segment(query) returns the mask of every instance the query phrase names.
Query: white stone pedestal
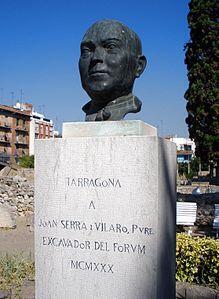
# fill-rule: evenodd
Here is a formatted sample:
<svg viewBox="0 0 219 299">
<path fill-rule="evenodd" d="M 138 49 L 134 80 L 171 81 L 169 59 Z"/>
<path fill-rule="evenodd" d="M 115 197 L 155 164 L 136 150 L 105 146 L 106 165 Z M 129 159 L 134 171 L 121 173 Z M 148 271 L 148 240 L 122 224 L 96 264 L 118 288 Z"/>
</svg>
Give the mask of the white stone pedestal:
<svg viewBox="0 0 219 299">
<path fill-rule="evenodd" d="M 174 144 L 156 136 L 156 129 L 139 121 L 123 121 L 117 122 L 64 124 L 63 139 L 43 140 L 37 140 L 35 158 L 35 242 L 36 270 L 36 299 L 89 299 L 93 298 L 110 299 L 175 299 L 175 187 L 176 149 Z M 117 127 L 119 136 L 116 136 Z M 103 124 L 105 129 L 100 129 Z"/>
</svg>

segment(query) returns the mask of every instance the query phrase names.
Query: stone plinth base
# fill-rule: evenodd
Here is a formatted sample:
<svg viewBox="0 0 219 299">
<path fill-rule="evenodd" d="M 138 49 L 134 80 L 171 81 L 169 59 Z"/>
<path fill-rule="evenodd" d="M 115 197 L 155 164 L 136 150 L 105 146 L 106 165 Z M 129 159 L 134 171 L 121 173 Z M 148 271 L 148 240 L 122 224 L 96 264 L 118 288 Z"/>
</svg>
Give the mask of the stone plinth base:
<svg viewBox="0 0 219 299">
<path fill-rule="evenodd" d="M 175 185 L 176 151 L 175 144 L 157 137 L 153 127 L 149 128 L 152 133 L 147 135 L 147 125 L 143 123 L 139 134 L 129 136 L 121 131 L 122 122 L 107 122 L 103 125 L 115 133 L 104 136 L 93 136 L 87 133 L 82 133 L 84 124 L 77 123 L 69 125 L 72 131 L 72 136 L 68 130 L 63 134 L 64 138 L 51 140 L 40 140 L 36 142 L 35 203 L 36 207 L 35 220 L 36 272 L 36 298 L 40 299 L 55 298 L 70 299 L 74 298 L 81 299 L 97 298 L 106 299 L 175 299 Z M 119 137 L 115 134 L 117 124 L 120 130 Z M 74 127 L 81 132 L 81 138 L 74 131 Z M 136 122 L 129 122 L 130 126 L 136 126 Z M 133 132 L 137 128 L 128 128 Z"/>
</svg>

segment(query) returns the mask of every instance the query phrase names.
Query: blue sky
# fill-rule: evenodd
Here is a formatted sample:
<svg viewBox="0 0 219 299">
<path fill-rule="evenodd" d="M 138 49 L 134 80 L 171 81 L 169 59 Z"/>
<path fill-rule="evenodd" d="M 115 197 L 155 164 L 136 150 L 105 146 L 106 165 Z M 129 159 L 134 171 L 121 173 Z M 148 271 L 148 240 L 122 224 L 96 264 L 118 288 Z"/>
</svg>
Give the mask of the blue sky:
<svg viewBox="0 0 219 299">
<path fill-rule="evenodd" d="M 80 108 L 90 99 L 81 87 L 78 69 L 79 47 L 82 36 L 91 24 L 100 19 L 116 19 L 124 23 L 137 32 L 142 41 L 143 51 L 149 62 L 143 75 L 135 82 L 134 92 L 143 102 L 142 112 L 131 115 L 127 119 L 139 119 L 158 127 L 161 135 L 174 134 L 181 136 L 187 136 L 188 134 L 185 122 L 186 113 L 184 95 L 188 85 L 184 60 L 184 44 L 189 40 L 189 32 L 187 24 L 188 0 L 138 0 L 134 1 L 104 0 L 83 1 L 51 0 L 0 0 L 0 89 L 1 103 L 8 105 L 21 97 L 21 88 L 23 92 L 22 99 L 32 103 L 39 112 L 44 112 L 46 116 L 52 118 L 59 129 L 63 121 L 84 121 L 84 114 Z M 13 101 L 11 92 L 15 92 Z"/>
</svg>

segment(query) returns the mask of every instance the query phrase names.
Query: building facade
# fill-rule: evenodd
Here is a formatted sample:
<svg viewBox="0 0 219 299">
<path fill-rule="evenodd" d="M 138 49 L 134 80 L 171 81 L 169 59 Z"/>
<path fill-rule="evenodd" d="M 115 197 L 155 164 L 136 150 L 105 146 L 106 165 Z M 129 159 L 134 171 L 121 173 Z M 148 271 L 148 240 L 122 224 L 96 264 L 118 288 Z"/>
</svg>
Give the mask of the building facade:
<svg viewBox="0 0 219 299">
<path fill-rule="evenodd" d="M 33 104 L 25 103 L 20 103 L 18 101 L 14 107 L 17 109 L 24 111 L 29 111 L 30 113 L 29 138 L 29 155 L 34 155 L 34 143 L 35 139 L 44 139 L 53 138 L 54 136 L 54 126 L 52 120 L 46 118 L 44 114 L 39 113 L 35 111 L 32 105 Z"/>
<path fill-rule="evenodd" d="M 35 139 L 46 139 L 53 138 L 54 136 L 54 126 L 52 120 L 51 120 L 47 118 L 42 114 L 32 111 L 31 119 L 30 124 L 30 155 L 34 155 L 34 143 Z"/>
<path fill-rule="evenodd" d="M 35 112 L 32 105 L 28 103 L 16 103 L 15 106 L 0 105 L 0 163 L 7 162 L 9 161 L 11 157 L 17 158 L 28 155 L 34 155 L 34 143 L 35 139 L 39 139 L 54 138 L 54 129 L 53 122 L 42 114 Z"/>
<path fill-rule="evenodd" d="M 177 150 L 177 162 L 180 163 L 190 163 L 192 159 L 195 155 L 195 142 L 188 138 L 166 137 L 166 139 L 168 139 L 176 144 Z"/>
<path fill-rule="evenodd" d="M 29 155 L 29 142 L 30 120 L 30 111 L 27 110 L 25 111 L 20 110 L 13 107 L 4 105 L 0 105 L 0 153 L 4 153 L 5 155 L 17 157 L 21 157 L 25 155 Z"/>
</svg>

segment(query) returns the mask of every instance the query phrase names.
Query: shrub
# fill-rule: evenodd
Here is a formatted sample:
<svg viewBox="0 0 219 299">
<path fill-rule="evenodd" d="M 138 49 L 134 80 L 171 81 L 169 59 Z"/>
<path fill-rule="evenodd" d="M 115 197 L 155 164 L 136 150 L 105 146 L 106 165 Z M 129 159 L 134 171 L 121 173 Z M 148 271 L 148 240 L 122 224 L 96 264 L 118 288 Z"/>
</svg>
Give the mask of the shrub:
<svg viewBox="0 0 219 299">
<path fill-rule="evenodd" d="M 21 167 L 28 168 L 34 168 L 34 156 L 32 155 L 30 156 L 24 156 L 20 158 L 19 159 L 19 164 Z"/>
<path fill-rule="evenodd" d="M 15 298 L 20 298 L 19 296 L 19 292 L 22 285 L 25 279 L 34 279 L 34 262 L 21 256 L 22 255 L 6 255 L 1 257 L 0 258 L 0 290 L 5 290 L 10 291 L 13 289 L 15 293 Z"/>
<path fill-rule="evenodd" d="M 176 254 L 176 280 L 181 282 L 185 282 L 201 284 L 210 286 L 215 288 L 219 288 L 219 240 L 215 240 L 211 238 L 199 237 L 192 237 L 182 233 L 177 234 Z"/>
</svg>

